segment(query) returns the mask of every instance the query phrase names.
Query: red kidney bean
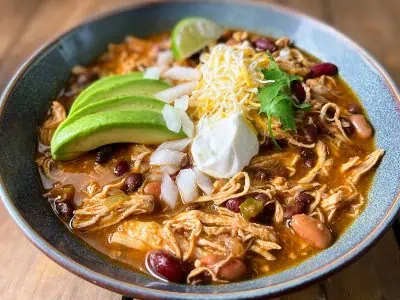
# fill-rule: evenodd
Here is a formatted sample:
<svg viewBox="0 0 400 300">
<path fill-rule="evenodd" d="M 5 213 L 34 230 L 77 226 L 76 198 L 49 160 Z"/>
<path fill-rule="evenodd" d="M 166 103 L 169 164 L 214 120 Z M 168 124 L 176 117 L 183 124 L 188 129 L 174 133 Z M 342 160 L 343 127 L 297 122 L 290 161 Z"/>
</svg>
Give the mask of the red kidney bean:
<svg viewBox="0 0 400 300">
<path fill-rule="evenodd" d="M 140 188 L 143 183 L 143 178 L 142 174 L 138 173 L 133 173 L 126 177 L 123 188 L 124 191 L 130 193 L 135 192 Z"/>
<path fill-rule="evenodd" d="M 306 212 L 306 210 L 309 204 L 314 201 L 314 197 L 311 195 L 307 193 L 303 192 L 299 193 L 295 198 L 294 201 L 287 206 L 285 210 L 284 217 L 288 219 L 290 219 L 292 216 Z"/>
<path fill-rule="evenodd" d="M 114 174 L 117 176 L 121 176 L 128 172 L 130 169 L 130 165 L 126 160 L 122 160 L 118 162 L 114 169 Z"/>
<path fill-rule="evenodd" d="M 148 267 L 150 272 L 155 274 L 162 278 L 172 282 L 184 283 L 188 274 L 188 269 L 186 265 L 180 260 L 171 254 L 163 250 L 153 250 L 148 253 L 146 258 Z"/>
<path fill-rule="evenodd" d="M 355 103 L 351 103 L 353 104 L 349 104 L 347 108 L 348 112 L 350 112 L 352 114 L 360 114 L 362 113 L 362 109 L 361 106 Z"/>
<path fill-rule="evenodd" d="M 100 164 L 108 162 L 112 157 L 115 151 L 114 146 L 112 145 L 106 145 L 101 147 L 96 150 L 96 155 L 95 162 Z"/>
<path fill-rule="evenodd" d="M 322 76 L 322 75 L 333 76 L 338 74 L 338 67 L 335 65 L 331 63 L 319 63 L 321 64 L 314 65 L 307 76 L 307 78 L 314 78 Z"/>
<path fill-rule="evenodd" d="M 254 195 L 253 198 L 259 201 L 261 201 L 265 203 L 266 202 L 270 200 L 271 200 L 268 195 L 267 195 L 263 193 L 258 193 Z"/>
<path fill-rule="evenodd" d="M 316 126 L 312 124 L 311 124 L 304 126 L 302 130 L 302 133 L 306 141 L 311 144 L 314 143 L 316 143 L 318 140 L 318 130 Z"/>
<path fill-rule="evenodd" d="M 254 178 L 260 181 L 264 181 L 268 179 L 269 177 L 269 175 L 267 171 L 260 169 L 258 169 L 255 171 Z"/>
<path fill-rule="evenodd" d="M 277 48 L 273 41 L 270 40 L 265 38 L 260 38 L 256 40 L 255 40 L 253 44 L 257 51 L 268 51 L 272 53 L 273 52 L 277 50 Z"/>
<path fill-rule="evenodd" d="M 238 198 L 232 198 L 227 201 L 226 200 L 225 207 L 232 211 L 236 213 L 239 213 L 240 211 L 240 206 L 244 201 L 245 199 L 241 197 L 236 197 Z"/>
<path fill-rule="evenodd" d="M 291 83 L 291 90 L 292 92 L 296 97 L 299 101 L 301 103 L 303 103 L 305 101 L 306 97 L 306 92 L 301 82 L 297 80 Z"/>
<path fill-rule="evenodd" d="M 373 130 L 371 126 L 368 123 L 366 119 L 363 115 L 357 114 L 349 117 L 349 119 L 351 123 L 354 127 L 357 135 L 360 139 L 366 139 L 370 138 L 373 134 Z"/>
<path fill-rule="evenodd" d="M 318 220 L 304 214 L 297 214 L 292 217 L 291 225 L 293 229 L 303 240 L 311 245 L 315 248 L 320 249 L 324 249 L 330 246 L 332 242 L 332 236 L 328 228 L 322 223 Z"/>
</svg>

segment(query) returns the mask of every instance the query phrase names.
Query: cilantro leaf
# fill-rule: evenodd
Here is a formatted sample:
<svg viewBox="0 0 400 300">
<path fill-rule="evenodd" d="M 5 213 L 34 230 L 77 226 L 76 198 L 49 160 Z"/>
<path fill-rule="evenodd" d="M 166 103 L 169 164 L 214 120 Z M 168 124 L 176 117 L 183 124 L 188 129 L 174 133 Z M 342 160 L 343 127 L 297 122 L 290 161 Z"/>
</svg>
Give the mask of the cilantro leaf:
<svg viewBox="0 0 400 300">
<path fill-rule="evenodd" d="M 268 118 L 268 128 L 269 134 L 276 146 L 280 148 L 273 135 L 272 128 L 272 117 L 278 118 L 282 124 L 284 130 L 289 130 L 296 131 L 295 114 L 295 108 L 304 110 L 308 110 L 312 107 L 309 103 L 297 104 L 290 96 L 290 83 L 301 78 L 299 76 L 288 74 L 282 70 L 280 68 L 271 55 L 268 53 L 270 61 L 268 69 L 262 70 L 265 80 L 272 80 L 275 82 L 269 83 L 258 90 L 258 97 L 261 103 L 260 112 L 266 114 Z"/>
</svg>

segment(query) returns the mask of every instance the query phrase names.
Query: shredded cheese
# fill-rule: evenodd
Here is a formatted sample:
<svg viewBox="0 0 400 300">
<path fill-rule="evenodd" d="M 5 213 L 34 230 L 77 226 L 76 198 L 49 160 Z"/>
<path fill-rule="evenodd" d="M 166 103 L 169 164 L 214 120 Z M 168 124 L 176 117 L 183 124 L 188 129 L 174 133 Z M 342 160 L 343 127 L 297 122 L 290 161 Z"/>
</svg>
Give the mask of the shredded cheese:
<svg viewBox="0 0 400 300">
<path fill-rule="evenodd" d="M 197 120 L 204 116 L 222 118 L 224 118 L 233 113 L 242 113 L 247 119 L 253 123 L 258 119 L 258 112 L 260 104 L 256 96 L 259 87 L 269 82 L 264 77 L 261 70 L 267 67 L 269 60 L 265 52 L 257 52 L 250 46 L 248 41 L 240 44 L 231 46 L 224 44 L 219 44 L 212 48 L 210 53 L 206 53 L 201 56 L 199 67 L 202 77 L 192 94 L 190 100 L 191 115 L 192 119 Z"/>
</svg>

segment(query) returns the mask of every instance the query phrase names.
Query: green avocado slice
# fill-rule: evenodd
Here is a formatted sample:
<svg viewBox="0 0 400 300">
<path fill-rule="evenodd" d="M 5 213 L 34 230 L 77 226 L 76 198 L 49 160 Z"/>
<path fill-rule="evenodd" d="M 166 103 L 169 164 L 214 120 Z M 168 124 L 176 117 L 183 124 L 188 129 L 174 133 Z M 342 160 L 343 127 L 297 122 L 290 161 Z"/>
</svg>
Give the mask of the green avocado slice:
<svg viewBox="0 0 400 300">
<path fill-rule="evenodd" d="M 57 129 L 55 134 L 63 128 L 69 124 L 87 115 L 104 111 L 115 111 L 138 110 L 148 110 L 152 111 L 161 112 L 164 106 L 165 106 L 165 102 L 163 102 L 154 98 L 142 96 L 124 96 L 122 97 L 109 99 L 86 105 L 82 108 L 75 111 L 69 114 L 68 118 L 61 123 Z"/>
<path fill-rule="evenodd" d="M 71 160 L 86 152 L 107 144 L 120 143 L 160 144 L 165 141 L 179 139 L 186 137 L 183 132 L 175 133 L 169 130 L 161 113 L 147 110 L 137 110 L 135 111 L 106 111 L 88 115 L 81 118 L 65 127 L 55 134 L 51 143 L 51 152 L 53 159 L 62 161 Z"/>
<path fill-rule="evenodd" d="M 75 106 L 79 98 L 79 102 L 86 98 L 90 97 L 93 94 L 100 90 L 109 88 L 111 86 L 116 84 L 116 83 L 134 80 L 143 78 L 143 73 L 141 72 L 133 72 L 128 74 L 120 75 L 112 75 L 104 77 L 94 82 L 82 91 L 75 101 L 74 102 L 71 108 L 71 110 L 72 110 L 74 106 Z"/>
<path fill-rule="evenodd" d="M 163 81 L 151 79 L 134 79 L 115 83 L 105 88 L 95 91 L 87 96 L 83 95 L 81 99 L 81 95 L 75 100 L 74 104 L 71 108 L 70 113 L 72 113 L 90 104 L 100 101 L 117 97 L 126 96 L 152 96 L 157 93 L 170 87 L 170 85 Z"/>
</svg>

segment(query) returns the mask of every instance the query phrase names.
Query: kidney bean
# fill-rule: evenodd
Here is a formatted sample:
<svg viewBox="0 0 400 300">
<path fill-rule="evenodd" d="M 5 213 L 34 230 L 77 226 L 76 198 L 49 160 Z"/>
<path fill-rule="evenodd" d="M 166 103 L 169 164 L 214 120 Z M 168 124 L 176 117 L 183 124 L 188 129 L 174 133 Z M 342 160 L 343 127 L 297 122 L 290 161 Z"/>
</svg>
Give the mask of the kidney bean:
<svg viewBox="0 0 400 300">
<path fill-rule="evenodd" d="M 309 124 L 309 125 L 304 126 L 302 130 L 302 133 L 306 141 L 311 144 L 314 143 L 316 143 L 318 140 L 318 131 L 317 127 L 313 124 Z"/>
<path fill-rule="evenodd" d="M 180 260 L 171 254 L 163 250 L 153 250 L 148 253 L 146 258 L 148 267 L 150 272 L 154 273 L 160 277 L 169 281 L 174 282 L 181 283 L 185 282 L 188 273 L 188 269 L 186 265 Z"/>
<path fill-rule="evenodd" d="M 285 218 L 289 219 L 293 216 L 299 214 L 304 213 L 311 202 L 314 201 L 314 197 L 311 195 L 307 193 L 303 192 L 300 193 L 295 197 L 294 201 L 287 206 L 284 215 Z"/>
<path fill-rule="evenodd" d="M 254 175 L 254 178 L 260 181 L 264 181 L 268 179 L 269 175 L 267 171 L 261 169 L 257 169 Z"/>
<path fill-rule="evenodd" d="M 240 206 L 244 201 L 245 199 L 241 197 L 235 197 L 237 198 L 232 198 L 230 199 L 225 203 L 225 207 L 232 211 L 236 213 L 239 213 L 240 211 Z"/>
<path fill-rule="evenodd" d="M 304 214 L 297 214 L 292 217 L 291 225 L 293 229 L 299 237 L 309 244 L 315 248 L 320 249 L 324 249 L 330 246 L 332 241 L 332 236 L 328 228 L 322 223 L 318 220 Z"/>
<path fill-rule="evenodd" d="M 230 281 L 234 281 L 238 280 L 244 276 L 246 274 L 247 270 L 246 266 L 241 260 L 237 258 L 233 258 L 220 268 L 218 273 L 217 274 L 218 277 L 222 279 Z"/>
<path fill-rule="evenodd" d="M 349 104 L 347 108 L 348 112 L 350 112 L 352 114 L 360 114 L 362 113 L 362 109 L 361 106 L 355 103 L 351 103 L 353 104 Z"/>
<path fill-rule="evenodd" d="M 297 80 L 291 83 L 291 90 L 292 92 L 296 97 L 299 101 L 301 103 L 303 103 L 305 101 L 306 97 L 306 92 L 301 82 Z"/>
<path fill-rule="evenodd" d="M 259 201 L 261 201 L 265 203 L 266 202 L 270 200 L 269 196 L 263 193 L 259 193 L 255 194 L 253 198 Z"/>
<path fill-rule="evenodd" d="M 322 76 L 322 75 L 333 76 L 338 74 L 338 70 L 337 66 L 331 63 L 319 63 L 321 64 L 314 65 L 311 69 L 307 76 L 307 78 L 314 78 Z"/>
<path fill-rule="evenodd" d="M 257 51 L 268 51 L 272 53 L 273 52 L 277 50 L 277 48 L 273 41 L 270 40 L 265 38 L 260 38 L 256 40 L 255 40 L 253 44 Z"/>
<path fill-rule="evenodd" d="M 368 123 L 366 119 L 363 115 L 357 114 L 356 114 L 349 117 L 350 122 L 352 123 L 355 129 L 357 136 L 361 139 L 366 139 L 370 138 L 373 134 L 373 132 L 372 128 Z"/>
<path fill-rule="evenodd" d="M 117 176 L 121 176 L 128 172 L 130 170 L 130 166 L 128 162 L 126 160 L 122 160 L 118 162 L 114 169 L 114 174 Z"/>
<path fill-rule="evenodd" d="M 304 164 L 309 168 L 313 168 L 315 166 L 316 160 L 313 158 L 307 158 L 304 160 Z"/>
<path fill-rule="evenodd" d="M 161 182 L 159 181 L 154 181 L 146 184 L 144 188 L 144 193 L 147 194 L 152 195 L 157 198 L 161 197 L 160 196 L 161 188 Z"/>
<path fill-rule="evenodd" d="M 129 193 L 136 192 L 140 187 L 143 183 L 143 178 L 142 174 L 138 173 L 133 173 L 126 177 L 123 188 L 124 191 Z"/>
<path fill-rule="evenodd" d="M 95 162 L 100 164 L 108 162 L 112 157 L 115 151 L 114 146 L 112 145 L 104 145 L 106 146 L 99 147 L 96 151 L 96 155 Z"/>
</svg>

